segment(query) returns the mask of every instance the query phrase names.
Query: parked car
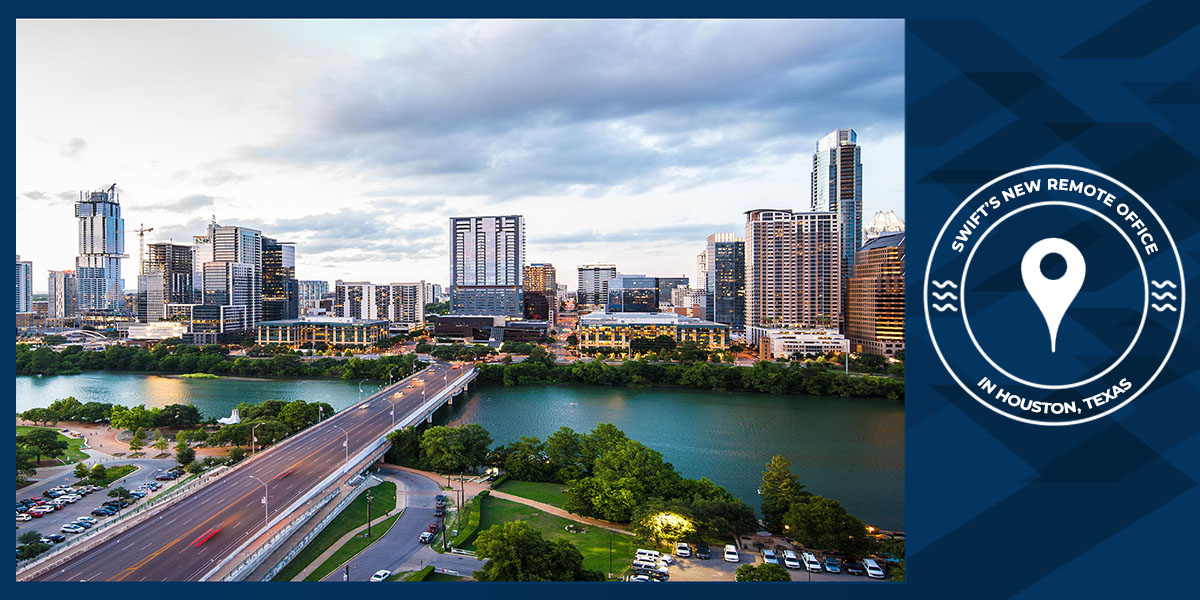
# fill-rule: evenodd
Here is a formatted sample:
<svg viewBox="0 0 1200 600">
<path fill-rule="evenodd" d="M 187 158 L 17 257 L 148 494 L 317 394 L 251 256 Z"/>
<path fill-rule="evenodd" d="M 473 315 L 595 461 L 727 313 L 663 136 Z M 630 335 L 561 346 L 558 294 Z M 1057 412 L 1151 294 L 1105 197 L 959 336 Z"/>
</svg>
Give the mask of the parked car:
<svg viewBox="0 0 1200 600">
<path fill-rule="evenodd" d="M 661 562 L 666 564 L 670 564 L 674 562 L 673 557 L 669 554 L 664 554 L 656 550 L 644 549 L 639 548 L 636 552 L 637 558 L 651 560 Z"/>
<path fill-rule="evenodd" d="M 80 517 L 76 520 L 79 521 L 84 521 L 89 522 L 93 524 L 94 524 L 98 521 L 96 519 L 92 517 L 84 516 L 85 517 Z"/>
<path fill-rule="evenodd" d="M 391 571 L 387 570 L 379 570 L 372 575 L 369 582 L 382 582 L 387 580 L 387 578 L 391 576 Z"/>
<path fill-rule="evenodd" d="M 419 537 L 419 543 L 423 543 L 426 544 L 431 543 L 433 537 L 433 533 L 427 531 L 421 533 Z"/>
<path fill-rule="evenodd" d="M 841 573 L 841 563 L 836 557 L 830 556 L 825 556 L 824 559 L 823 565 L 826 571 L 832 573 Z"/>
<path fill-rule="evenodd" d="M 866 574 L 865 568 L 861 562 L 851 560 L 845 562 L 843 566 L 844 569 L 848 574 L 856 576 L 861 576 Z"/>
<path fill-rule="evenodd" d="M 71 523 L 71 524 L 76 525 L 85 529 L 89 529 L 93 526 L 93 522 L 78 520 Z"/>
<path fill-rule="evenodd" d="M 669 580 L 669 574 L 662 571 L 656 570 L 636 569 L 635 567 L 634 571 L 635 577 L 645 577 L 654 582 L 664 582 Z"/>
<path fill-rule="evenodd" d="M 801 555 L 802 562 L 809 572 L 822 572 L 822 567 L 814 554 L 810 552 L 803 552 Z"/>
<path fill-rule="evenodd" d="M 652 578 L 647 575 L 631 575 L 626 581 L 633 582 L 655 582 Z"/>
<path fill-rule="evenodd" d="M 61 532 L 66 533 L 80 533 L 84 531 L 84 528 L 77 525 L 68 523 L 63 525 L 60 529 Z"/>
<path fill-rule="evenodd" d="M 711 553 L 709 545 L 705 542 L 702 541 L 697 543 L 695 552 L 695 556 L 700 559 L 707 560 L 711 558 Z"/>
<path fill-rule="evenodd" d="M 863 564 L 868 577 L 879 579 L 885 579 L 885 573 L 882 567 L 873 559 L 864 559 Z"/>
<path fill-rule="evenodd" d="M 801 569 L 801 564 L 796 554 L 793 550 L 785 550 L 783 553 L 783 564 L 786 568 L 793 569 Z"/>
<path fill-rule="evenodd" d="M 428 526 L 427 531 L 432 534 L 436 534 L 440 528 L 438 523 L 430 523 Z"/>
<path fill-rule="evenodd" d="M 110 516 L 115 513 L 109 511 L 104 508 L 98 508 L 91 511 L 91 514 L 97 516 Z"/>
<path fill-rule="evenodd" d="M 32 520 L 34 517 L 26 513 L 17 513 L 16 516 L 16 522 L 26 522 Z"/>
<path fill-rule="evenodd" d="M 51 534 L 46 536 L 42 539 L 48 540 L 52 543 L 61 543 L 66 541 L 66 537 L 62 535 L 58 534 Z"/>
<path fill-rule="evenodd" d="M 669 574 L 669 568 L 665 565 L 657 561 L 639 558 L 632 561 L 631 568 L 636 572 L 646 574 L 654 573 Z"/>
<path fill-rule="evenodd" d="M 433 516 L 435 517 L 439 517 L 439 518 L 444 516 L 444 510 L 440 508 L 434 510 Z"/>
<path fill-rule="evenodd" d="M 740 558 L 737 550 L 735 546 L 731 544 L 724 545 L 723 559 L 727 562 L 736 563 L 740 561 Z"/>
<path fill-rule="evenodd" d="M 687 542 L 679 542 L 676 544 L 675 553 L 676 555 L 682 557 L 688 557 L 692 556 L 691 548 Z"/>
<path fill-rule="evenodd" d="M 776 554 L 775 554 L 774 550 L 764 548 L 761 553 L 764 563 L 769 564 L 774 564 L 778 565 L 779 561 Z"/>
</svg>

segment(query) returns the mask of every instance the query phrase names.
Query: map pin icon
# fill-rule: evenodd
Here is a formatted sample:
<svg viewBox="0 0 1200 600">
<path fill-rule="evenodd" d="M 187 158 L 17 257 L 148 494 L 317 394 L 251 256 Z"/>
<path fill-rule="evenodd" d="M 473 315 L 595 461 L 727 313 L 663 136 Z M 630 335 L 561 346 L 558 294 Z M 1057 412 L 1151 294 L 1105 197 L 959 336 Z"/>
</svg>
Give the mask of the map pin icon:
<svg viewBox="0 0 1200 600">
<path fill-rule="evenodd" d="M 1049 331 L 1051 351 L 1055 353 L 1057 333 L 1064 315 L 1082 287 L 1086 271 L 1085 260 L 1077 247 L 1065 240 L 1058 238 L 1046 238 L 1032 245 L 1024 254 L 1021 264 L 1021 273 L 1024 285 L 1045 319 Z M 1057 254 L 1066 261 L 1066 269 L 1062 276 L 1056 279 L 1049 278 L 1044 275 L 1041 268 L 1042 259 L 1051 254 Z"/>
</svg>

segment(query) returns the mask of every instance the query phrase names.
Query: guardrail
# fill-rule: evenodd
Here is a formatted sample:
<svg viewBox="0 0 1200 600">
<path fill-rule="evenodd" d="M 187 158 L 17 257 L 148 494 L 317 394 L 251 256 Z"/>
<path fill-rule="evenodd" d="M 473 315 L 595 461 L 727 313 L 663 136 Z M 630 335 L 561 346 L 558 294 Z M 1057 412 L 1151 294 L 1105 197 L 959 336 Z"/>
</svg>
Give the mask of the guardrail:
<svg viewBox="0 0 1200 600">
<path fill-rule="evenodd" d="M 324 518 L 291 547 L 287 552 L 259 581 L 269 581 L 291 562 L 297 555 L 339 515 L 342 510 L 368 487 L 371 478 L 363 478 Z M 333 495 L 339 494 L 341 490 L 335 489 Z"/>
</svg>

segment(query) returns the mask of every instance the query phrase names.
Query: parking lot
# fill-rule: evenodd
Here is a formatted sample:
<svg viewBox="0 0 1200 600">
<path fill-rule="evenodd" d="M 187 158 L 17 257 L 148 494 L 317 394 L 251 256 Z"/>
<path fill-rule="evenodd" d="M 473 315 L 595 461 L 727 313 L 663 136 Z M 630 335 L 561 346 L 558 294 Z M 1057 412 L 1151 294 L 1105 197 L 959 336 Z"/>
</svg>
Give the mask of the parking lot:
<svg viewBox="0 0 1200 600">
<path fill-rule="evenodd" d="M 667 565 L 670 572 L 669 581 L 734 581 L 737 568 L 743 565 L 758 565 L 764 562 L 760 553 L 749 550 L 739 550 L 739 563 L 728 562 L 722 559 L 722 547 L 713 545 L 710 559 L 673 556 L 674 563 Z M 822 572 L 810 572 L 802 569 L 786 569 L 794 582 L 840 582 L 855 583 L 878 582 L 882 580 L 848 574 L 844 572 L 838 573 Z M 819 560 L 824 560 L 822 556 L 818 555 Z"/>
</svg>

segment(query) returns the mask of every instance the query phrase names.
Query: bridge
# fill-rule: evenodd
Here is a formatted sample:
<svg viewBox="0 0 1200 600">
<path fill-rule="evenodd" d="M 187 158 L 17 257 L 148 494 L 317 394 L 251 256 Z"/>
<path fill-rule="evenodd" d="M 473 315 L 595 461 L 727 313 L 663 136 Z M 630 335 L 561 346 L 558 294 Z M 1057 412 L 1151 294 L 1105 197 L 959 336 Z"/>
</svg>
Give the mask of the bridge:
<svg viewBox="0 0 1200 600">
<path fill-rule="evenodd" d="M 452 401 L 479 374 L 473 365 L 438 362 L 235 466 L 206 476 L 207 481 L 184 484 L 191 489 L 151 506 L 121 522 L 72 540 L 71 544 L 24 567 L 16 573 L 16 581 L 192 581 L 237 579 L 256 564 L 253 558 L 265 554 L 273 540 L 288 538 L 285 530 L 348 487 L 360 483 L 359 474 L 388 450 L 387 434 L 396 429 L 430 420 L 437 408 Z"/>
</svg>

